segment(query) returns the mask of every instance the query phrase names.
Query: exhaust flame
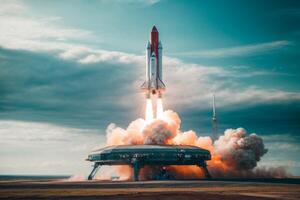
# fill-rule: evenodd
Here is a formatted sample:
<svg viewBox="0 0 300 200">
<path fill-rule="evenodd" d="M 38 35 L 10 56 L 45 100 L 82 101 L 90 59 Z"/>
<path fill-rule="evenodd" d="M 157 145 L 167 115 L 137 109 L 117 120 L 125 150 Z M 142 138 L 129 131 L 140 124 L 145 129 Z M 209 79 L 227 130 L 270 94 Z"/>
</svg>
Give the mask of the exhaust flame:
<svg viewBox="0 0 300 200">
<path fill-rule="evenodd" d="M 153 119 L 153 111 L 152 100 L 149 98 L 147 98 L 146 102 L 146 106 L 145 119 L 148 125 Z"/>
<path fill-rule="evenodd" d="M 157 109 L 156 114 L 158 119 L 162 119 L 163 115 L 163 103 L 161 98 L 158 98 L 157 101 Z"/>
</svg>

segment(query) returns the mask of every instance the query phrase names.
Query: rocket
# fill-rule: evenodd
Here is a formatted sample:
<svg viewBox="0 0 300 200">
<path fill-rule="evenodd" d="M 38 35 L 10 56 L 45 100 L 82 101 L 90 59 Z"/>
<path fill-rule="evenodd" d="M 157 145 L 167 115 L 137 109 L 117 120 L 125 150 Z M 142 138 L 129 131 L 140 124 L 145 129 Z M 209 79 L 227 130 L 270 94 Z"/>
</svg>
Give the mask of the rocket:
<svg viewBox="0 0 300 200">
<path fill-rule="evenodd" d="M 158 98 L 162 98 L 162 93 L 165 89 L 165 85 L 162 80 L 162 45 L 160 41 L 159 40 L 159 33 L 156 28 L 157 27 L 153 26 L 150 36 L 150 40 L 147 45 L 146 50 L 146 79 L 144 83 L 143 83 L 141 87 L 142 91 L 144 91 L 146 95 L 146 98 L 150 98 L 151 95 L 156 96 L 156 94 Z"/>
</svg>

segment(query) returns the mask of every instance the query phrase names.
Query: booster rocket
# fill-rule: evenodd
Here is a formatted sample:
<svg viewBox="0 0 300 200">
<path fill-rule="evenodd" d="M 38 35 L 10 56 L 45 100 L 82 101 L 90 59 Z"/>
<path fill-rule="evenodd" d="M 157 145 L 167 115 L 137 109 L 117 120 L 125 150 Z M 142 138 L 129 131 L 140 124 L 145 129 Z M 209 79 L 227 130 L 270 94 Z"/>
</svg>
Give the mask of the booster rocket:
<svg viewBox="0 0 300 200">
<path fill-rule="evenodd" d="M 146 96 L 146 98 L 150 98 L 152 94 L 153 95 L 157 95 L 158 99 L 162 97 L 162 93 L 165 89 L 165 86 L 162 80 L 162 45 L 160 41 L 159 40 L 159 34 L 156 27 L 154 25 L 153 27 L 150 36 L 150 40 L 147 45 L 146 52 L 146 79 L 144 83 L 142 84 L 141 89 L 145 92 Z"/>
</svg>

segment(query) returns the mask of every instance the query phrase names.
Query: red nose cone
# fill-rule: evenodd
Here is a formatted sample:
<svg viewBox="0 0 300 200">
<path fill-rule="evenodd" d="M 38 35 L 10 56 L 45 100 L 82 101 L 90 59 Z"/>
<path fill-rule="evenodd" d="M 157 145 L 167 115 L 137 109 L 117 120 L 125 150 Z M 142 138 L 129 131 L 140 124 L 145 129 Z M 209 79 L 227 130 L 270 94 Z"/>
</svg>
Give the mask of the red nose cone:
<svg viewBox="0 0 300 200">
<path fill-rule="evenodd" d="M 153 26 L 152 31 L 153 32 L 158 32 L 156 26 Z"/>
</svg>

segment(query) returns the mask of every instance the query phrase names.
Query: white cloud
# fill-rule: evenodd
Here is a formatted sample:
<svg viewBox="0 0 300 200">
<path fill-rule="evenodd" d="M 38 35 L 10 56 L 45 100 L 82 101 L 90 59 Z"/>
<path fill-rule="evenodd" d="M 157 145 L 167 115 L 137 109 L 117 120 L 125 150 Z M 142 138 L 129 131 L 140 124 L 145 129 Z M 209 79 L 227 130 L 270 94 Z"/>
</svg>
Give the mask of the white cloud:
<svg viewBox="0 0 300 200">
<path fill-rule="evenodd" d="M 249 105 L 266 102 L 271 102 L 275 103 L 276 101 L 280 102 L 281 101 L 296 100 L 300 100 L 300 93 L 294 92 L 289 92 L 273 89 L 263 89 L 251 86 L 243 90 L 243 89 L 238 88 L 234 89 L 230 88 L 226 89 L 222 89 L 216 92 L 216 94 L 220 97 L 218 97 L 225 105 L 230 104 L 246 103 Z"/>
<path fill-rule="evenodd" d="M 74 40 L 88 40 L 94 37 L 92 32 L 80 29 L 66 28 L 56 23 L 62 19 L 59 17 L 50 17 L 42 19 L 31 18 L 26 15 L 26 9 L 24 5 L 15 4 L 10 7 L 8 2 L 5 7 L 22 8 L 23 15 L 8 14 L 9 9 L 5 9 L 6 15 L 0 16 L 0 46 L 10 49 L 18 49 L 36 52 L 50 52 L 62 59 L 73 60 L 83 65 L 99 63 L 115 63 L 120 66 L 125 65 L 133 65 L 132 70 L 136 70 L 140 74 L 139 79 L 132 83 L 132 87 L 138 88 L 142 81 L 143 77 L 145 61 L 143 55 L 139 55 L 116 51 L 109 51 L 102 49 L 97 49 L 81 43 L 74 42 Z M 241 103 L 253 104 L 263 102 L 296 100 L 300 100 L 299 93 L 259 88 L 254 86 L 242 89 L 241 90 L 240 85 L 230 79 L 237 75 L 236 71 L 232 71 L 216 66 L 204 66 L 199 64 L 183 62 L 181 59 L 163 56 L 164 71 L 167 75 L 163 77 L 166 84 L 172 86 L 167 88 L 166 99 L 167 105 L 180 107 L 197 106 L 208 107 L 211 99 L 211 93 L 215 92 L 218 99 L 218 106 L 223 106 Z M 215 50 L 200 53 L 199 55 L 212 56 L 225 56 L 249 54 L 266 51 L 283 47 L 291 43 L 283 40 L 274 42 Z M 249 75 L 249 74 L 238 74 L 240 77 Z M 12 13 L 16 12 L 11 9 Z M 223 77 L 229 78 L 229 80 Z M 123 103 L 128 101 L 122 101 Z"/>
<path fill-rule="evenodd" d="M 291 44 L 291 42 L 286 40 L 282 40 L 278 41 L 275 41 L 263 43 L 240 46 L 225 48 L 216 49 L 204 51 L 189 52 L 177 53 L 173 55 L 181 55 L 195 57 L 212 57 L 210 58 L 219 57 L 224 57 L 243 56 L 248 55 L 259 54 L 267 52 L 285 47 Z"/>
<path fill-rule="evenodd" d="M 237 104 L 244 104 L 251 105 L 266 102 L 300 100 L 300 93 L 296 92 L 289 92 L 280 90 L 260 88 L 255 86 L 250 86 L 245 88 L 241 88 L 239 83 L 232 81 L 234 77 L 238 75 L 236 71 L 225 70 L 224 68 L 209 66 L 204 66 L 197 64 L 193 64 L 185 63 L 177 59 L 171 58 L 166 58 L 164 61 L 164 65 L 168 73 L 165 79 L 167 84 L 173 86 L 167 88 L 166 99 L 168 105 L 172 106 L 205 108 L 211 104 L 212 93 L 215 93 L 218 101 L 218 106 L 225 106 Z M 240 77 L 244 77 L 241 73 Z"/>
<path fill-rule="evenodd" d="M 264 136 L 264 141 L 270 143 L 281 142 L 290 143 L 300 141 L 300 136 L 288 134 L 282 134 L 274 133 L 274 134 L 266 136 Z"/>
<path fill-rule="evenodd" d="M 87 174 L 90 170 L 90 163 L 84 160 L 88 154 L 94 147 L 104 145 L 105 141 L 101 131 L 89 129 L 82 129 L 65 127 L 47 123 L 28 122 L 20 121 L 12 121 L 0 120 L 0 173 L 15 174 L 70 174 L 79 173 Z"/>
<path fill-rule="evenodd" d="M 292 173 L 294 175 L 299 176 L 300 162 L 298 153 L 300 148 L 299 140 L 299 136 L 297 136 L 293 134 L 284 133 L 278 134 L 280 133 L 275 133 L 271 135 L 267 135 L 263 136 L 264 143 L 265 145 L 268 150 L 268 152 L 262 159 L 258 164 L 261 167 L 268 167 L 274 168 L 279 167 L 283 167 L 288 170 L 288 172 Z"/>
<path fill-rule="evenodd" d="M 27 15 L 28 9 L 26 6 L 19 1 L 1 1 L 0 4 L 0 46 L 4 48 L 13 49 L 17 49 L 35 51 L 44 51 L 57 50 L 64 51 L 74 47 L 74 44 L 67 43 L 71 40 L 86 40 L 93 39 L 92 32 L 80 29 L 68 28 L 63 27 L 57 23 L 62 18 L 58 17 L 36 18 Z M 16 16 L 16 11 L 18 13 Z"/>
<path fill-rule="evenodd" d="M 4 16 L 0 18 L 0 27 L 1 35 L 0 39 L 2 47 L 10 48 L 14 48 L 14 46 L 20 46 L 24 45 L 17 42 L 24 41 L 33 41 L 42 43 L 48 40 L 52 40 L 52 42 L 57 42 L 66 41 L 72 39 L 87 39 L 92 34 L 88 31 L 77 29 L 63 28 L 58 26 L 51 23 L 52 19 L 48 20 L 47 19 L 41 20 L 29 18 L 10 16 Z M 18 39 L 15 42 L 14 39 Z"/>
<path fill-rule="evenodd" d="M 16 15 L 23 14 L 26 10 L 26 8 L 23 3 L 19 1 L 9 0 L 1 0 L 0 3 L 0 16 L 11 15 Z"/>
<path fill-rule="evenodd" d="M 110 62 L 128 64 L 135 64 L 139 65 L 144 62 L 144 57 L 138 55 L 115 51 L 97 50 L 91 50 L 89 55 L 88 53 L 85 57 L 79 59 L 78 62 L 83 64 L 87 64 L 105 62 Z"/>
<path fill-rule="evenodd" d="M 119 3 L 134 4 L 140 4 L 148 6 L 150 6 L 158 3 L 162 0 L 100 0 L 101 2 L 106 3 Z"/>
</svg>

